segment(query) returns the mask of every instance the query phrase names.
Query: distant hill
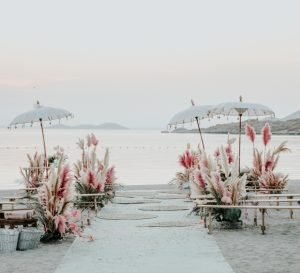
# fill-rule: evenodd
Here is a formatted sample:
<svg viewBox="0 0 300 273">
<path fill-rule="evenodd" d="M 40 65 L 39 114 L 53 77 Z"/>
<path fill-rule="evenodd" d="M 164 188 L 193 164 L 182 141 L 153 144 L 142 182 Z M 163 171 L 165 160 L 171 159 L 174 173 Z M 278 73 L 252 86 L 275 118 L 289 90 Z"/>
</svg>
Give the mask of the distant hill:
<svg viewBox="0 0 300 273">
<path fill-rule="evenodd" d="M 93 129 L 112 130 L 128 130 L 129 128 L 123 126 L 116 123 L 102 123 L 104 124 L 95 125 L 85 124 L 73 126 L 63 125 L 59 124 L 50 126 L 47 128 L 52 129 Z"/>
<path fill-rule="evenodd" d="M 300 118 L 295 120 L 291 120 L 285 121 L 280 120 L 268 121 L 271 127 L 273 134 L 282 135 L 300 135 Z M 218 124 L 214 126 L 207 128 L 202 128 L 202 132 L 206 133 L 223 134 L 231 133 L 232 134 L 239 134 L 239 123 L 229 123 L 227 124 Z M 257 133 L 260 133 L 262 128 L 267 121 L 249 120 L 242 123 L 242 131 L 244 135 L 244 128 L 247 123 L 252 125 L 255 129 Z M 192 130 L 177 131 L 173 133 L 198 133 L 197 128 Z"/>
<path fill-rule="evenodd" d="M 291 114 L 281 120 L 286 121 L 300 119 L 300 110 L 296 112 Z"/>
</svg>

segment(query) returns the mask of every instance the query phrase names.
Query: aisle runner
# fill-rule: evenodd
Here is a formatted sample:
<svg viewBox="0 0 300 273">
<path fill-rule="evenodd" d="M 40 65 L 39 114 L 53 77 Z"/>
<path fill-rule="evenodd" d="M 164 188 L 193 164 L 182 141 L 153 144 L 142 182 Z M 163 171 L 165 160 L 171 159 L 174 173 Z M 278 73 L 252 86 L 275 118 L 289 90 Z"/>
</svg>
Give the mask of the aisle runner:
<svg viewBox="0 0 300 273">
<path fill-rule="evenodd" d="M 92 221 L 92 226 L 85 231 L 85 235 L 92 235 L 97 239 L 90 243 L 77 239 L 70 248 L 65 257 L 56 271 L 56 273 L 132 273 L 192 273 L 196 272 L 203 273 L 234 273 L 226 261 L 212 236 L 207 235 L 207 230 L 200 226 L 198 217 L 188 216 L 189 211 L 183 210 L 178 211 L 154 211 L 149 213 L 159 217 L 153 219 L 137 220 L 106 220 L 97 218 Z M 157 206 L 148 204 L 111 204 L 100 211 L 104 215 L 124 215 L 128 214 L 141 215 L 145 214 L 140 209 L 144 207 Z M 163 199 L 161 205 L 164 206 L 179 206 L 192 208 L 192 204 L 184 202 L 184 199 Z"/>
</svg>

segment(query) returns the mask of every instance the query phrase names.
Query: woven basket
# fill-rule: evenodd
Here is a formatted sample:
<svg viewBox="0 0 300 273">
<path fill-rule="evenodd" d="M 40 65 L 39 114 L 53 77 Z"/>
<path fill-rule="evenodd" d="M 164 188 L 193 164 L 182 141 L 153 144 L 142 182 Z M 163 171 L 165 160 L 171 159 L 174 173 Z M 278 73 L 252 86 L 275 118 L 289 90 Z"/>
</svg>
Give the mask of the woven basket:
<svg viewBox="0 0 300 273">
<path fill-rule="evenodd" d="M 35 228 L 27 228 L 21 230 L 17 247 L 18 250 L 25 250 L 37 248 L 38 244 L 40 240 L 42 233 L 39 229 Z"/>
<path fill-rule="evenodd" d="M 2 228 L 1 230 L 0 228 L 0 252 L 11 252 L 16 251 L 17 245 L 18 243 L 19 231 L 14 229 L 6 229 Z"/>
</svg>

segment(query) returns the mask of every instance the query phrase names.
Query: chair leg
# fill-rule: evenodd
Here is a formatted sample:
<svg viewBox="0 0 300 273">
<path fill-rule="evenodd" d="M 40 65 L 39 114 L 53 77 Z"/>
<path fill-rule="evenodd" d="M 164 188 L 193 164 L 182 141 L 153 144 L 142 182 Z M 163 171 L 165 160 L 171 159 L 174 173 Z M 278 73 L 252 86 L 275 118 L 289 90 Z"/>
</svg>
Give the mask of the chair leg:
<svg viewBox="0 0 300 273">
<path fill-rule="evenodd" d="M 292 219 L 293 219 L 293 211 L 291 208 L 289 211 L 289 218 Z M 293 202 L 291 201 L 290 201 L 289 204 L 291 207 Z M 293 199 L 293 197 L 291 196 L 289 197 L 287 198 L 289 199 Z"/>
<path fill-rule="evenodd" d="M 208 234 L 212 234 L 212 210 L 213 209 L 209 208 L 209 221 L 208 230 Z"/>
<path fill-rule="evenodd" d="M 88 208 L 88 212 L 87 221 L 87 225 L 91 225 L 90 214 L 90 208 Z"/>
<path fill-rule="evenodd" d="M 97 216 L 98 210 L 97 205 L 97 201 L 96 197 L 94 197 L 94 201 L 95 213 L 96 218 Z"/>
<path fill-rule="evenodd" d="M 266 226 L 265 225 L 265 217 L 266 209 L 262 209 L 261 211 L 262 215 L 262 227 L 261 225 L 262 234 L 265 235 Z"/>
<path fill-rule="evenodd" d="M 254 209 L 254 226 L 257 226 L 257 209 Z"/>
</svg>

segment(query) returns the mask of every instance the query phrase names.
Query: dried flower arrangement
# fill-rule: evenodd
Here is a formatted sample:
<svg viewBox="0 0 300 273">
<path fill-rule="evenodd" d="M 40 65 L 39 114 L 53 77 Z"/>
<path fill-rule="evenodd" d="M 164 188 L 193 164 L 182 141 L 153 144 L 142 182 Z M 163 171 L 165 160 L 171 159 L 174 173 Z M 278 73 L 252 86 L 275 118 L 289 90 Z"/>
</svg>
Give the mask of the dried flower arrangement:
<svg viewBox="0 0 300 273">
<path fill-rule="evenodd" d="M 270 190 L 274 189 L 274 193 L 280 193 L 286 186 L 288 182 L 288 175 L 284 175 L 280 173 L 276 173 L 275 170 L 278 164 L 281 152 L 282 153 L 291 151 L 286 146 L 287 142 L 283 142 L 272 150 L 273 149 L 267 149 L 272 137 L 271 129 L 268 123 L 266 123 L 262 130 L 262 139 L 264 150 L 260 151 L 255 147 L 256 133 L 253 127 L 246 125 L 246 136 L 249 138 L 253 145 L 253 166 L 250 170 L 248 176 L 248 185 L 256 187 L 262 189 L 266 189 Z"/>
<path fill-rule="evenodd" d="M 39 221 L 43 226 L 44 230 L 44 234 L 41 238 L 42 243 L 61 239 L 66 233 L 71 232 L 80 236 L 81 232 L 76 223 L 78 216 L 78 212 L 71 211 L 72 205 L 72 186 L 73 176 L 68 165 L 64 165 L 62 158 L 57 167 L 52 166 L 47 181 L 43 183 L 38 190 L 38 196 L 36 199 L 37 202 L 34 206 L 35 212 Z"/>
<path fill-rule="evenodd" d="M 175 178 L 171 180 L 170 184 L 174 184 L 178 186 L 178 188 L 183 189 L 190 187 L 189 183 L 190 181 L 191 176 L 197 165 L 198 165 L 199 155 L 197 152 L 192 150 L 190 145 L 188 144 L 185 152 L 181 155 L 179 155 L 179 164 L 183 169 L 183 171 L 179 172 L 177 172 Z"/>
<path fill-rule="evenodd" d="M 103 206 L 105 201 L 112 200 L 110 199 L 114 198 L 116 183 L 115 168 L 114 166 L 109 166 L 109 151 L 110 150 L 106 149 L 105 154 L 103 161 L 100 161 L 97 157 L 96 151 L 99 143 L 99 141 L 94 134 L 91 134 L 86 137 L 86 142 L 81 138 L 77 144 L 81 151 L 81 160 L 79 160 L 74 164 L 75 182 L 75 187 L 77 192 L 81 194 L 95 194 L 102 193 L 105 195 L 96 197 L 96 202 Z M 81 196 L 79 201 L 76 205 L 81 208 L 87 208 L 93 206 L 94 197 L 85 196 Z"/>
<path fill-rule="evenodd" d="M 51 156 L 48 157 L 48 166 L 52 166 L 53 165 L 57 167 L 61 160 L 63 160 L 64 163 L 68 158 L 67 154 L 66 156 L 64 150 L 61 146 L 57 145 L 59 146 L 54 147 L 54 149 L 55 153 Z"/>
<path fill-rule="evenodd" d="M 246 175 L 240 176 L 238 165 L 238 158 L 234 156 L 232 146 L 235 140 L 228 137 L 227 145 L 219 147 L 215 152 L 213 156 L 207 155 L 206 152 L 200 149 L 198 153 L 193 155 L 197 158 L 193 159 L 194 164 L 190 164 L 191 160 L 186 155 L 180 158 L 181 166 L 182 164 L 189 173 L 188 181 L 189 180 L 192 193 L 197 194 L 212 194 L 218 205 L 237 205 L 246 194 Z M 239 221 L 241 214 L 241 210 L 237 209 L 216 209 L 213 214 L 218 221 L 226 221 L 235 222 Z M 196 191 L 194 187 L 198 187 Z"/>
<path fill-rule="evenodd" d="M 33 156 L 27 154 L 28 162 L 29 163 L 28 167 L 24 168 L 20 168 L 20 172 L 22 176 L 22 181 L 25 185 L 26 188 L 36 188 L 40 186 L 45 176 L 44 155 L 42 154 L 38 154 L 36 151 Z"/>
</svg>

